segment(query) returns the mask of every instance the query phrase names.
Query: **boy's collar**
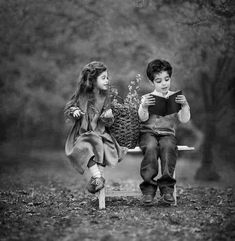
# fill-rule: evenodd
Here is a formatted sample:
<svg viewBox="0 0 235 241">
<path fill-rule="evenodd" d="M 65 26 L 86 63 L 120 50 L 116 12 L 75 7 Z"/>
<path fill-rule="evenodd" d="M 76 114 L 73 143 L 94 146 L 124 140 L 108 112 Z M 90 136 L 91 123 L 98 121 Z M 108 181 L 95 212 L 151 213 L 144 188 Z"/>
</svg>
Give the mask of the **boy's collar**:
<svg viewBox="0 0 235 241">
<path fill-rule="evenodd" d="M 152 92 L 152 94 L 162 97 L 166 98 L 173 94 L 174 92 L 169 90 L 166 95 L 163 95 L 162 93 L 155 90 Z"/>
</svg>

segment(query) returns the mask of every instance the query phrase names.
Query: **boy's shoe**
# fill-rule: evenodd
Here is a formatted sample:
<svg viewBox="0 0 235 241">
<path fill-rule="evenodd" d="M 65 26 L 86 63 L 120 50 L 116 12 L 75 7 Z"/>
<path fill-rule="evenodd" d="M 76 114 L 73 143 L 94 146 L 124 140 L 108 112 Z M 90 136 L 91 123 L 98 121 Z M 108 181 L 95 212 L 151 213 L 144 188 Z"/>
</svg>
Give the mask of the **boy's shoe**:
<svg viewBox="0 0 235 241">
<path fill-rule="evenodd" d="M 167 204 L 171 204 L 175 203 L 175 199 L 174 198 L 173 193 L 167 193 L 163 194 L 163 198 L 162 196 L 164 202 L 169 203 Z"/>
<path fill-rule="evenodd" d="M 99 177 L 97 178 L 91 177 L 91 178 L 88 183 L 87 186 L 87 190 L 91 193 L 93 194 L 97 192 L 103 188 L 104 188 L 105 180 L 103 177 Z"/>
<path fill-rule="evenodd" d="M 161 200 L 160 198 L 160 203 L 171 204 L 175 203 L 175 199 L 173 195 L 173 189 L 166 187 L 165 187 L 160 190 Z"/>
<path fill-rule="evenodd" d="M 156 195 L 150 194 L 144 194 L 142 200 L 143 203 L 146 204 L 152 204 L 153 202 L 154 196 Z"/>
</svg>

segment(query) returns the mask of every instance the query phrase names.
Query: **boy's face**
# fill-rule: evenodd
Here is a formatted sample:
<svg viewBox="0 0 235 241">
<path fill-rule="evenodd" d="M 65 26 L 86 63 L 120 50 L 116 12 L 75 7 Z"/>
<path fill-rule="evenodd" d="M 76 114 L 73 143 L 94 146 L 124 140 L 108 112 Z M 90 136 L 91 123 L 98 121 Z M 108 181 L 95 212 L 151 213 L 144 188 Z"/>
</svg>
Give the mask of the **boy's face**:
<svg viewBox="0 0 235 241">
<path fill-rule="evenodd" d="M 155 88 L 156 91 L 162 93 L 164 95 L 166 95 L 170 88 L 171 80 L 171 79 L 168 73 L 166 72 L 168 71 L 163 71 L 155 75 L 154 81 L 153 81 Z"/>
</svg>

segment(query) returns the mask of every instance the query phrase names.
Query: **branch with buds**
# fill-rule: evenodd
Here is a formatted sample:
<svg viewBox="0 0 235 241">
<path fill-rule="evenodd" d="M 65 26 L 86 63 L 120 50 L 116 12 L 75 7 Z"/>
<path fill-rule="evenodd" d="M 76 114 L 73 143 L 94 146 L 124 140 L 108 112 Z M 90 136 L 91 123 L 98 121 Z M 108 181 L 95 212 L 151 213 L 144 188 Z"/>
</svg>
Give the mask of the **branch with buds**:
<svg viewBox="0 0 235 241">
<path fill-rule="evenodd" d="M 129 85 L 128 86 L 128 93 L 124 100 L 118 95 L 118 91 L 116 88 L 112 87 L 111 88 L 111 92 L 110 90 L 112 101 L 112 105 L 116 106 L 117 108 L 119 105 L 122 106 L 131 106 L 137 108 L 139 108 L 138 107 L 140 103 L 138 92 L 139 92 L 139 84 L 141 80 L 141 75 L 139 74 L 137 74 L 135 79 L 131 81 Z M 119 103 L 118 99 L 121 100 L 122 100 L 123 104 L 121 104 Z"/>
</svg>

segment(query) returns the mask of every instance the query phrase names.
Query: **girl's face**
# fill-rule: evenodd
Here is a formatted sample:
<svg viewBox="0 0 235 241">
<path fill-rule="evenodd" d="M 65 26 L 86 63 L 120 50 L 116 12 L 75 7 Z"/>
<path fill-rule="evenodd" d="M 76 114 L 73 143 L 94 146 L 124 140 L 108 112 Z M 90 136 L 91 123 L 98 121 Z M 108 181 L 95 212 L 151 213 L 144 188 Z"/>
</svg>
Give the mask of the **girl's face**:
<svg viewBox="0 0 235 241">
<path fill-rule="evenodd" d="M 108 90 L 109 86 L 109 80 L 107 71 L 102 72 L 97 78 L 97 81 L 96 86 L 98 90 Z"/>
<path fill-rule="evenodd" d="M 166 72 L 168 71 L 163 71 L 155 75 L 154 81 L 153 81 L 155 88 L 156 91 L 162 93 L 164 95 L 166 95 L 170 88 L 171 80 L 171 79 L 168 73 Z"/>
</svg>

